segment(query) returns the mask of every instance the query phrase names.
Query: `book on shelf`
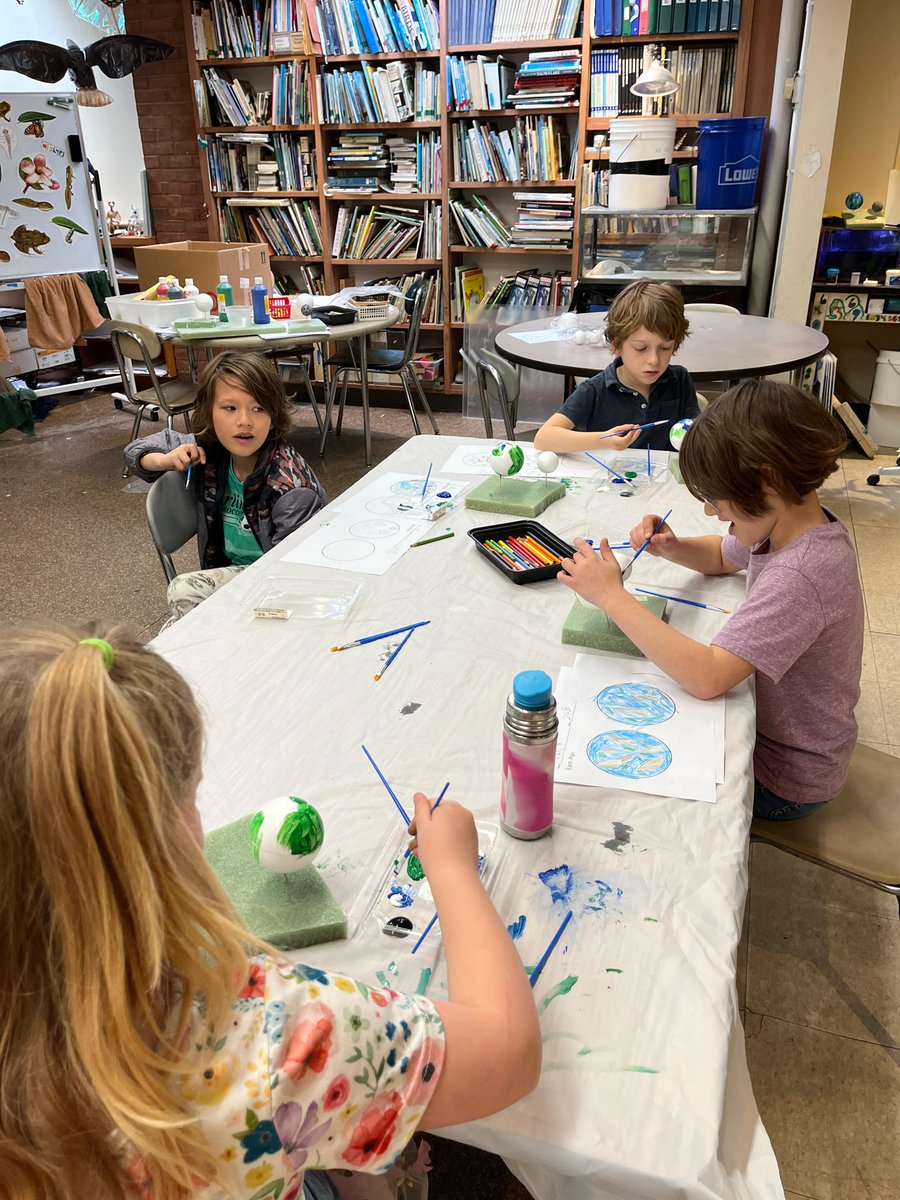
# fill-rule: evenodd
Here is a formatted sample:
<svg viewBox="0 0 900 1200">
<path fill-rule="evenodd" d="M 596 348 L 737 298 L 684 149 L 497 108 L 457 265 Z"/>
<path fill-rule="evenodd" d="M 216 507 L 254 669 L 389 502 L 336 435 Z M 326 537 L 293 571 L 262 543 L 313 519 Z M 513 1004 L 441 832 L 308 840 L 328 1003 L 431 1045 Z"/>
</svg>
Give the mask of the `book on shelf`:
<svg viewBox="0 0 900 1200">
<path fill-rule="evenodd" d="M 397 61 L 375 66 L 364 61 L 357 67 L 323 71 L 317 77 L 317 91 L 320 112 L 326 122 L 345 124 L 360 122 L 372 123 L 401 122 L 417 119 L 436 119 L 438 73 L 427 68 L 422 62 Z"/>
<path fill-rule="evenodd" d="M 238 242 L 258 241 L 268 246 L 270 254 L 278 256 L 317 256 L 322 254 L 322 241 L 318 205 L 311 202 L 285 199 L 253 199 L 229 198 L 221 211 L 221 225 L 225 241 Z"/>
<path fill-rule="evenodd" d="M 481 0 L 477 3 L 467 0 L 448 0 L 448 38 L 451 46 L 486 45 L 492 42 L 506 42 L 569 39 L 576 36 L 582 14 L 582 0 Z"/>
<path fill-rule="evenodd" d="M 455 122 L 451 130 L 451 147 L 453 178 L 461 182 L 491 182 L 552 181 L 570 178 L 573 163 L 568 132 L 561 118 L 550 115 L 516 116 L 514 126 L 498 129 L 488 122 Z"/>
<path fill-rule="evenodd" d="M 457 321 L 467 320 L 468 311 L 477 309 L 483 301 L 485 294 L 485 279 L 483 269 L 479 266 L 467 266 L 459 265 L 454 268 L 452 295 L 452 320 Z"/>
<path fill-rule="evenodd" d="M 568 271 L 547 272 L 535 269 L 501 277 L 482 301 L 482 309 L 507 307 L 511 308 L 538 307 L 559 311 L 567 311 L 571 300 L 572 278 Z"/>
<path fill-rule="evenodd" d="M 395 205 L 341 206 L 335 224 L 332 255 L 335 259 L 404 259 L 439 258 L 441 249 L 441 206 L 433 201 L 412 208 Z"/>
<path fill-rule="evenodd" d="M 740 32 L 740 0 L 595 0 L 594 15 L 594 36 L 599 37 L 622 37 L 680 33 Z"/>
<path fill-rule="evenodd" d="M 310 266 L 303 263 L 293 263 L 291 264 L 277 264 L 273 269 L 273 274 L 276 286 L 282 295 L 290 295 L 296 293 L 306 293 L 317 296 L 322 296 L 326 295 L 324 272 L 323 267 L 316 265 Z"/>
<path fill-rule="evenodd" d="M 238 0 L 212 0 L 207 4 L 195 3 L 192 8 L 191 23 L 197 59 L 220 58 L 266 57 L 273 52 L 272 37 L 273 14 L 271 0 L 256 0 L 251 5 Z"/>
<path fill-rule="evenodd" d="M 271 92 L 256 91 L 249 82 L 226 78 L 213 68 L 204 68 L 202 72 L 209 101 L 209 112 L 213 123 L 239 126 L 269 123 L 272 98 Z"/>
<path fill-rule="evenodd" d="M 649 44 L 594 50 L 591 55 L 590 100 L 589 113 L 591 117 L 610 117 L 641 114 L 641 98 L 633 96 L 628 89 L 643 69 L 645 52 L 658 56 L 680 86 L 676 95 L 659 100 L 661 115 L 729 112 L 733 95 L 736 61 L 736 44 L 726 43 L 714 46 Z"/>
<path fill-rule="evenodd" d="M 312 0 L 316 25 L 325 55 L 356 55 L 418 51 L 437 51 L 439 44 L 439 14 L 435 0 Z"/>
</svg>

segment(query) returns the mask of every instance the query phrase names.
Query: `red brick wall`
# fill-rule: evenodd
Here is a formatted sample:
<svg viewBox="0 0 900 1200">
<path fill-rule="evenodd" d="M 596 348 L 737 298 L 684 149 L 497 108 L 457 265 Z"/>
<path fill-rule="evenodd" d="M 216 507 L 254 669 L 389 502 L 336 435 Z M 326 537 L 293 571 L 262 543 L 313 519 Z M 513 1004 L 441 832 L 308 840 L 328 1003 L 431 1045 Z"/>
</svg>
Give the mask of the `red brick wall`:
<svg viewBox="0 0 900 1200">
<path fill-rule="evenodd" d="M 138 119 L 147 174 L 155 237 L 161 242 L 191 239 L 208 240 L 210 235 L 203 195 L 199 153 L 197 145 L 192 84 L 188 68 L 182 0 L 128 0 L 126 7 L 127 32 L 156 39 L 175 46 L 174 52 L 164 61 L 139 68 L 133 75 Z"/>
</svg>

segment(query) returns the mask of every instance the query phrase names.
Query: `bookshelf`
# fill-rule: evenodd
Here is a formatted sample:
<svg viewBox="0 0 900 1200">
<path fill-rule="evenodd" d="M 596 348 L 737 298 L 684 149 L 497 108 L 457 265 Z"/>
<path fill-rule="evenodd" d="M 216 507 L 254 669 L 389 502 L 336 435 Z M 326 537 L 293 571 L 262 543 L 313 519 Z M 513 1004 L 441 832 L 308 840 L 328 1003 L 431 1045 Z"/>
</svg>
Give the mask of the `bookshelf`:
<svg viewBox="0 0 900 1200">
<path fill-rule="evenodd" d="M 648 47 L 664 47 L 664 62 L 711 64 L 723 76 L 690 92 L 720 112 L 678 112 L 671 102 L 659 114 L 673 116 L 687 144 L 674 158 L 689 162 L 695 155 L 689 134 L 704 116 L 758 115 L 775 57 L 764 39 L 774 0 L 673 0 L 684 32 L 606 33 L 604 22 L 615 21 L 619 2 L 640 27 L 642 0 L 495 0 L 493 31 L 485 25 L 490 8 L 469 0 L 184 0 L 189 59 L 211 241 L 238 237 L 269 241 L 276 278 L 298 291 L 336 292 L 345 282 L 395 281 L 405 287 L 424 274 L 429 290 L 420 349 L 444 360 L 443 380 L 424 385 L 437 394 L 459 395 L 465 300 L 519 277 L 521 294 L 566 301 L 578 264 L 582 206 L 609 150 L 593 144 L 608 129 L 612 112 L 598 114 L 592 68 L 618 60 L 636 69 Z M 647 17 L 658 22 L 667 0 L 646 0 Z M 713 28 L 709 10 L 737 28 Z M 460 208 L 477 213 L 472 227 L 455 212 Z M 624 95 L 632 79 L 622 69 L 620 83 Z M 548 20 L 566 36 L 547 36 Z"/>
</svg>

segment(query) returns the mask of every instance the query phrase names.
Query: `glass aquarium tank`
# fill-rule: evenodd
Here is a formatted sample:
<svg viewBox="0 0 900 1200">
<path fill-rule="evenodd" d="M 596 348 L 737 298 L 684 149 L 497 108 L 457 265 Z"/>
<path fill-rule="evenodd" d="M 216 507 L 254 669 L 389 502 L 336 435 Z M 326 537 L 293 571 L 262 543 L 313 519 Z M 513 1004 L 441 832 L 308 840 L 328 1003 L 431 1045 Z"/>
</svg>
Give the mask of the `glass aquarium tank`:
<svg viewBox="0 0 900 1200">
<path fill-rule="evenodd" d="M 738 288 L 747 284 L 757 209 L 718 211 L 676 207 L 640 212 L 614 211 L 604 207 L 591 206 L 581 209 L 581 235 L 579 276 L 583 279 L 607 279 L 611 282 L 647 278 L 670 281 L 677 284 L 718 285 Z"/>
<path fill-rule="evenodd" d="M 886 271 L 900 267 L 900 226 L 877 229 L 851 229 L 825 226 L 821 230 L 814 277 L 815 283 L 850 284 L 856 286 L 866 280 L 873 280 L 879 285 L 884 286 Z M 859 279 L 855 281 L 850 277 L 859 274 Z"/>
</svg>

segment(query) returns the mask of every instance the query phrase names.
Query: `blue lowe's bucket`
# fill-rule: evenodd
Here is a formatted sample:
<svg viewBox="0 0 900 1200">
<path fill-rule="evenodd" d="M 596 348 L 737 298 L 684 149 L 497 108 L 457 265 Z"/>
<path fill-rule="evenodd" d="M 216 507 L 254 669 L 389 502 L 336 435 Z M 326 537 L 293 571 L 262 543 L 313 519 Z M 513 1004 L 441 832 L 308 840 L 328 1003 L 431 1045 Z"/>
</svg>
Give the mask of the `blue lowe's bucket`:
<svg viewBox="0 0 900 1200">
<path fill-rule="evenodd" d="M 756 196 L 763 139 L 766 125 L 765 117 L 744 117 L 699 120 L 697 183 L 696 208 L 701 209 L 741 209 L 753 207 Z"/>
</svg>

